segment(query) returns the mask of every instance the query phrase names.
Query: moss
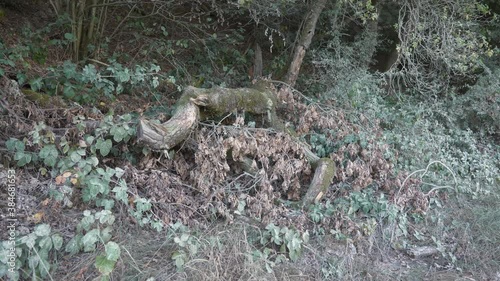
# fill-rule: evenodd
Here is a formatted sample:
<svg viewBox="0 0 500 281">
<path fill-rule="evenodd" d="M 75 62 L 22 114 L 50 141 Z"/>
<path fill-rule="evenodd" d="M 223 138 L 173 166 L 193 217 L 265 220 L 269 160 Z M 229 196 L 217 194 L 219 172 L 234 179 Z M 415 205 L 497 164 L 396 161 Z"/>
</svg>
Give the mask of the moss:
<svg viewBox="0 0 500 281">
<path fill-rule="evenodd" d="M 331 180 L 334 178 L 336 171 L 336 167 L 335 163 L 332 159 L 328 158 L 321 158 L 320 161 L 324 162 L 328 162 L 327 165 L 327 170 L 325 173 L 324 181 L 323 182 L 321 186 L 321 191 L 325 192 L 325 194 L 331 184 Z"/>
<path fill-rule="evenodd" d="M 36 103 L 40 106 L 44 108 L 61 107 L 66 107 L 65 103 L 58 97 L 52 97 L 46 94 L 37 92 L 29 89 L 21 89 L 21 91 L 25 96 L 27 99 Z"/>
</svg>

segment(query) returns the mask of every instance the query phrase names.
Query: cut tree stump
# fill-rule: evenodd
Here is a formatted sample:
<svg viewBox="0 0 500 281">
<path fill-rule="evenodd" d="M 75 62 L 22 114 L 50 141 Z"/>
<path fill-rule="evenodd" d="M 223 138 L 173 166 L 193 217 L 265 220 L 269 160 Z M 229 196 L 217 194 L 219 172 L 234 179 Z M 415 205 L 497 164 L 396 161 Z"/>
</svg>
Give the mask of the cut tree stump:
<svg viewBox="0 0 500 281">
<path fill-rule="evenodd" d="M 305 144 L 298 140 L 293 131 L 285 128 L 284 124 L 277 116 L 275 109 L 277 101 L 274 88 L 265 81 L 260 81 L 252 88 L 220 88 L 204 89 L 192 87 L 187 87 L 176 104 L 177 108 L 172 118 L 161 125 L 145 119 L 139 121 L 137 133 L 137 140 L 144 145 L 156 151 L 168 151 L 183 142 L 196 127 L 199 121 L 222 116 L 230 112 L 240 111 L 263 116 L 269 126 L 278 131 L 289 133 L 302 147 L 306 157 L 315 171 L 313 179 L 302 201 L 303 207 L 318 202 L 328 189 L 335 173 L 335 163 L 329 158 L 320 158 L 311 151 Z M 252 174 L 251 170 L 246 169 L 245 163 L 241 163 L 244 169 Z"/>
</svg>

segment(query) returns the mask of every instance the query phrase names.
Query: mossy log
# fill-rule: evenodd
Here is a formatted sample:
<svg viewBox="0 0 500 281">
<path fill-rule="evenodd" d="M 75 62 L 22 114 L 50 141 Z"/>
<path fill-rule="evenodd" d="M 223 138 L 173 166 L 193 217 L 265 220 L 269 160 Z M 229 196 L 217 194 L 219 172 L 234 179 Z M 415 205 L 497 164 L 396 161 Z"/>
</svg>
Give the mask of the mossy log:
<svg viewBox="0 0 500 281">
<path fill-rule="evenodd" d="M 321 198 L 326 194 L 333 178 L 335 174 L 335 164 L 333 160 L 329 158 L 322 158 L 316 162 L 315 174 L 309 188 L 304 196 L 302 200 L 302 205 L 307 206 L 313 203 L 318 203 Z"/>
<path fill-rule="evenodd" d="M 151 149 L 159 151 L 168 151 L 183 142 L 195 128 L 198 122 L 202 120 L 218 117 L 229 112 L 242 111 L 253 114 L 265 116 L 268 125 L 278 131 L 290 133 L 303 146 L 305 155 L 315 170 L 314 178 L 302 202 L 304 206 L 319 201 L 328 189 L 335 173 L 335 164 L 330 158 L 320 158 L 311 151 L 306 144 L 301 143 L 292 131 L 286 129 L 283 122 L 277 117 L 275 110 L 277 100 L 274 89 L 264 83 L 257 83 L 256 88 L 238 88 L 234 89 L 222 88 L 203 89 L 192 87 L 187 87 L 178 101 L 173 117 L 163 124 L 159 124 L 145 119 L 141 119 L 138 126 L 137 137 L 138 141 Z M 247 163 L 241 163 L 243 168 L 248 168 Z M 247 172 L 254 172 L 250 168 Z"/>
</svg>

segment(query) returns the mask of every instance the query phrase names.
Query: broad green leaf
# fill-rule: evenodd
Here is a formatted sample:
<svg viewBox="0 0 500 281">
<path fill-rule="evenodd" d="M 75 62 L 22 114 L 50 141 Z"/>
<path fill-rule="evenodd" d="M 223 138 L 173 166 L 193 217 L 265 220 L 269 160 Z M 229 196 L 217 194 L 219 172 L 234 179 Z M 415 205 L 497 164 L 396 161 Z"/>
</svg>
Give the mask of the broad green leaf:
<svg viewBox="0 0 500 281">
<path fill-rule="evenodd" d="M 120 256 L 121 251 L 119 245 L 116 243 L 112 241 L 108 241 L 105 246 L 106 258 L 109 260 L 113 261 L 117 261 Z"/>
<path fill-rule="evenodd" d="M 114 223 L 115 218 L 111 211 L 107 210 L 103 210 L 99 212 L 97 212 L 95 217 L 99 220 L 99 223 L 103 224 L 107 223 L 110 225 Z"/>
<path fill-rule="evenodd" d="M 175 262 L 176 267 L 179 269 L 181 269 L 185 263 L 186 255 L 183 251 L 177 251 L 173 253 L 172 258 Z"/>
<path fill-rule="evenodd" d="M 76 38 L 74 34 L 70 33 L 65 33 L 64 36 L 65 39 L 70 41 L 74 41 Z"/>
<path fill-rule="evenodd" d="M 92 229 L 92 230 L 85 234 L 82 238 L 82 242 L 84 249 L 85 252 L 90 252 L 95 251 L 96 245 L 96 244 L 99 240 L 99 230 L 97 229 Z"/>
<path fill-rule="evenodd" d="M 38 236 L 48 236 L 50 233 L 51 229 L 50 225 L 46 224 L 40 224 L 42 225 L 37 225 L 34 230 L 34 233 Z"/>
<path fill-rule="evenodd" d="M 111 235 L 113 229 L 111 228 L 113 227 L 107 226 L 109 227 L 105 227 L 101 232 L 101 237 L 102 239 L 105 243 L 111 239 L 112 235 L 112 233 Z"/>
<path fill-rule="evenodd" d="M 18 161 L 17 162 L 17 166 L 21 167 L 31 162 L 32 158 L 32 155 L 27 153 L 25 153 L 22 151 L 18 151 L 14 156 L 14 160 Z"/>
<path fill-rule="evenodd" d="M 90 215 L 89 216 L 85 216 L 82 219 L 79 224 L 84 230 L 88 231 L 91 227 L 94 222 L 95 222 L 95 217 Z"/>
<path fill-rule="evenodd" d="M 60 250 L 62 247 L 63 243 L 63 239 L 59 234 L 55 234 L 50 238 L 52 238 L 52 242 L 55 250 Z"/>
<path fill-rule="evenodd" d="M 95 65 L 89 64 L 83 68 L 82 75 L 85 80 L 90 82 L 94 82 L 98 80 L 98 74 Z"/>
<path fill-rule="evenodd" d="M 42 87 L 43 85 L 42 78 L 35 78 L 37 79 L 32 79 L 30 82 L 31 89 L 34 91 L 39 91 Z"/>
<path fill-rule="evenodd" d="M 31 249 L 35 246 L 36 242 L 37 235 L 33 233 L 31 233 L 21 238 L 21 242 L 26 244 L 29 249 Z"/>
<path fill-rule="evenodd" d="M 40 260 L 38 256 L 36 255 L 31 255 L 33 256 L 29 256 L 28 261 L 28 265 L 30 269 L 35 270 L 36 268 L 39 264 Z"/>
<path fill-rule="evenodd" d="M 23 142 L 18 140 L 19 139 L 11 138 L 10 139 L 6 141 L 6 146 L 8 150 L 13 152 L 14 151 L 23 150 L 24 152 L 24 144 Z M 22 149 L 19 149 L 20 148 Z"/>
<path fill-rule="evenodd" d="M 157 88 L 159 86 L 159 82 L 158 77 L 153 77 L 152 81 L 151 82 L 153 88 Z"/>
<path fill-rule="evenodd" d="M 97 201 L 96 204 L 97 206 L 104 207 L 105 210 L 111 210 L 114 206 L 115 201 L 110 199 L 102 199 Z"/>
<path fill-rule="evenodd" d="M 117 178 L 121 178 L 125 172 L 124 170 L 118 167 L 114 169 L 115 171 L 115 175 Z"/>
<path fill-rule="evenodd" d="M 160 66 L 153 64 L 151 64 L 150 71 L 152 72 L 156 72 L 156 73 L 160 71 L 161 70 Z"/>
<path fill-rule="evenodd" d="M 126 135 L 127 137 L 127 131 L 122 127 L 120 126 L 116 126 L 110 129 L 110 133 L 113 137 L 113 139 L 114 141 L 119 142 L 123 140 Z"/>
<path fill-rule="evenodd" d="M 63 93 L 65 97 L 71 99 L 75 97 L 76 93 L 73 86 L 66 84 L 64 88 Z"/>
<path fill-rule="evenodd" d="M 43 278 L 47 277 L 48 273 L 50 272 L 51 266 L 47 258 L 41 258 L 38 267 L 39 273 L 40 271 L 40 276 Z"/>
<path fill-rule="evenodd" d="M 51 250 L 53 245 L 52 242 L 51 238 L 47 236 L 48 237 L 43 237 L 39 242 L 38 244 L 41 249 L 47 251 L 47 252 Z"/>
<path fill-rule="evenodd" d="M 76 151 L 74 151 L 70 153 L 70 158 L 73 163 L 79 163 L 82 158 L 80 154 Z"/>
<path fill-rule="evenodd" d="M 101 255 L 100 255 L 96 257 L 96 259 L 95 266 L 101 274 L 106 275 L 110 275 L 113 270 L 115 266 L 116 262 L 108 259 L 105 256 Z"/>
<path fill-rule="evenodd" d="M 130 81 L 130 75 L 129 70 L 130 69 L 126 68 L 122 71 L 117 72 L 116 76 L 117 76 L 118 81 L 124 83 Z"/>
<path fill-rule="evenodd" d="M 104 141 L 101 139 L 99 139 L 96 144 L 97 149 L 99 149 L 101 155 L 105 157 L 106 156 L 108 155 L 112 147 L 112 143 L 109 139 Z"/>
<path fill-rule="evenodd" d="M 120 201 L 126 204 L 128 203 L 128 198 L 127 191 L 128 189 L 124 180 L 120 179 L 119 184 L 120 185 L 115 186 L 112 191 L 115 193 L 115 198 Z"/>
<path fill-rule="evenodd" d="M 40 157 L 44 160 L 44 164 L 51 167 L 54 167 L 56 163 L 59 153 L 55 145 L 51 144 L 50 145 L 46 145 L 41 149 L 39 153 Z"/>
</svg>

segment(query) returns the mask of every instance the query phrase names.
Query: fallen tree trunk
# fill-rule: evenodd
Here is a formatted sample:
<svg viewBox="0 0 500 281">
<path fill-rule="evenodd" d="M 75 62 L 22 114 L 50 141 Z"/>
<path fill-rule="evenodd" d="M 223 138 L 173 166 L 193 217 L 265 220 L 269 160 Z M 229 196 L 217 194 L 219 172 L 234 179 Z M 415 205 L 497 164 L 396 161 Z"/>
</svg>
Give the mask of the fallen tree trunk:
<svg viewBox="0 0 500 281">
<path fill-rule="evenodd" d="M 161 125 L 141 118 L 138 126 L 137 135 L 138 141 L 151 149 L 159 151 L 168 151 L 183 142 L 195 128 L 200 120 L 219 117 L 229 112 L 240 111 L 262 116 L 270 127 L 276 130 L 289 133 L 300 143 L 309 162 L 316 171 L 312 182 L 302 201 L 303 206 L 319 201 L 330 185 L 335 173 L 335 165 L 332 159 L 326 158 L 320 158 L 311 151 L 306 144 L 302 143 L 295 137 L 293 132 L 285 128 L 284 124 L 277 116 L 275 111 L 276 103 L 275 93 L 272 86 L 260 81 L 255 88 L 239 88 L 235 89 L 221 88 L 204 89 L 192 87 L 187 87 L 177 103 L 177 108 L 172 118 Z M 245 170 L 248 163 L 240 163 Z M 252 169 L 247 171 L 252 173 Z"/>
</svg>

